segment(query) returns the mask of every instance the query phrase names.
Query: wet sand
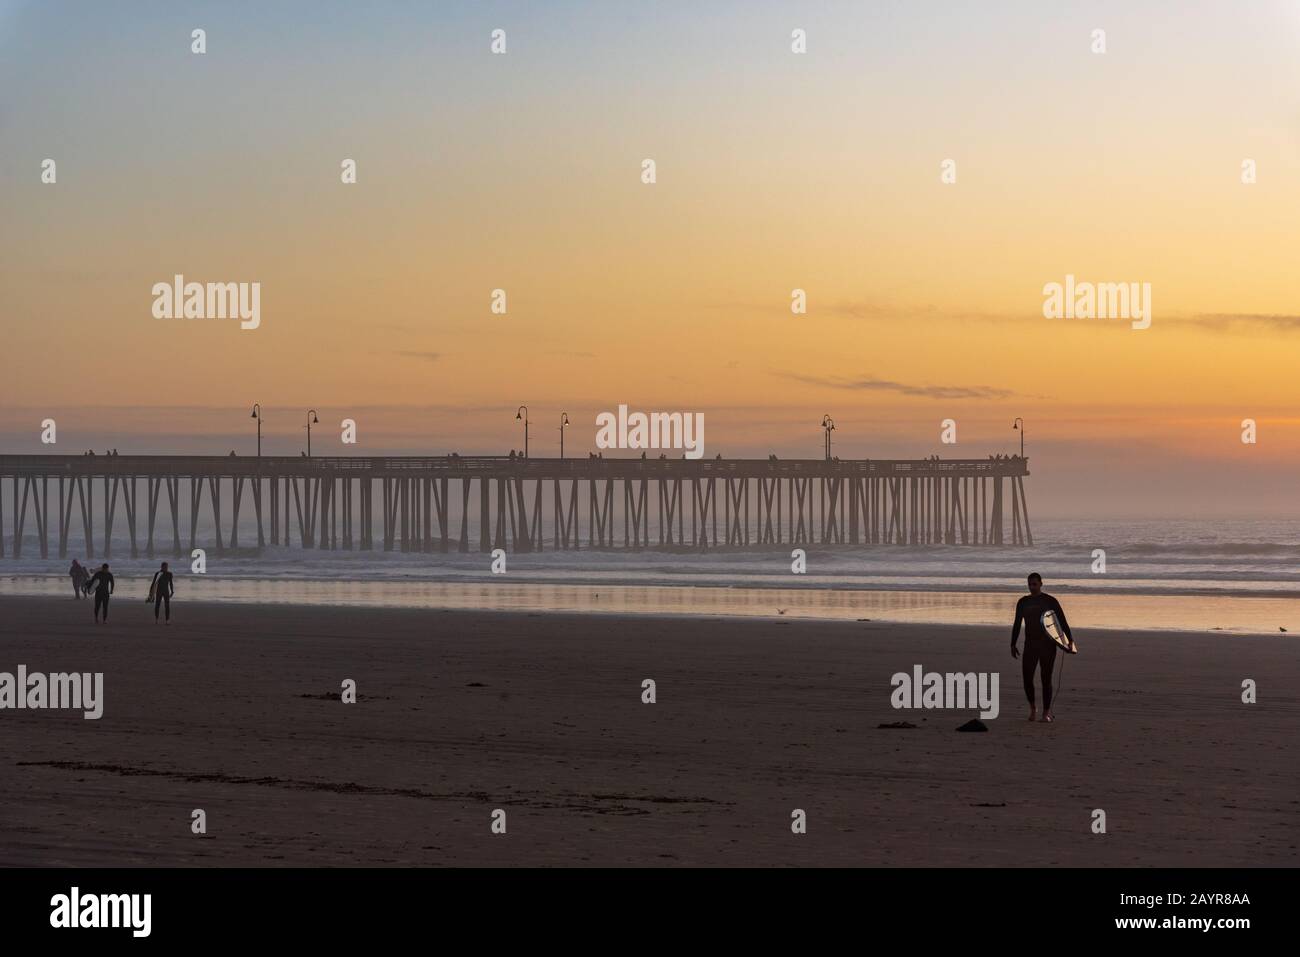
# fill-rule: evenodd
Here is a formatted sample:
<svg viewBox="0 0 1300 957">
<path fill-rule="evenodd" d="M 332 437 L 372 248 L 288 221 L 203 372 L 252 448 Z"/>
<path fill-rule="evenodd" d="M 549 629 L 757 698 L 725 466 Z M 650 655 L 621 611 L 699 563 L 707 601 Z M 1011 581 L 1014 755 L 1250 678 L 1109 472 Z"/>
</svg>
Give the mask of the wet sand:
<svg viewBox="0 0 1300 957">
<path fill-rule="evenodd" d="M 1076 630 L 1083 653 L 1066 661 L 1056 724 L 1027 723 L 1019 670 L 1003 628 L 759 619 L 584 615 L 183 603 L 166 629 L 139 599 L 114 601 L 112 625 L 96 628 L 86 600 L 0 598 L 0 671 L 103 671 L 106 709 L 98 722 L 67 712 L 0 710 L 0 865 L 879 865 L 1294 866 L 1300 833 L 1300 653 L 1297 638 Z M 999 671 L 1002 709 L 985 734 L 955 732 L 974 712 L 893 710 L 890 677 L 917 664 L 929 671 Z M 344 705 L 337 696 L 345 678 L 356 680 L 360 701 Z M 1240 703 L 1244 678 L 1259 682 L 1259 703 Z M 207 812 L 207 835 L 190 833 L 194 808 Z M 807 813 L 807 834 L 791 834 L 791 811 Z M 491 834 L 491 814 L 506 811 L 507 834 Z M 1090 830 L 1095 808 L 1106 811 L 1107 834 Z M 645 678 L 656 681 L 657 703 L 640 701 Z M 906 720 L 914 729 L 879 729 Z"/>
</svg>

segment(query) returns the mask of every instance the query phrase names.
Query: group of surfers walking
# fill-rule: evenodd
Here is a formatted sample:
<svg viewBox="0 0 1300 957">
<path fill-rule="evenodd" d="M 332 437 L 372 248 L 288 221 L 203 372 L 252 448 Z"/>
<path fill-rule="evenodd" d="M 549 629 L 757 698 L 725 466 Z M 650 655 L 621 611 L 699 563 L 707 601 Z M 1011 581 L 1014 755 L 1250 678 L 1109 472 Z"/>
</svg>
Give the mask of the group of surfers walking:
<svg viewBox="0 0 1300 957">
<path fill-rule="evenodd" d="M 115 580 L 108 563 L 104 563 L 92 573 L 74 557 L 69 573 L 76 598 L 80 599 L 93 593 L 95 622 L 107 624 L 110 600 L 115 588 Z M 170 602 L 174 592 L 174 580 L 167 563 L 163 562 L 159 570 L 154 574 L 146 601 L 153 601 L 155 622 L 159 621 L 160 611 L 165 615 L 164 622 L 170 625 Z"/>
</svg>

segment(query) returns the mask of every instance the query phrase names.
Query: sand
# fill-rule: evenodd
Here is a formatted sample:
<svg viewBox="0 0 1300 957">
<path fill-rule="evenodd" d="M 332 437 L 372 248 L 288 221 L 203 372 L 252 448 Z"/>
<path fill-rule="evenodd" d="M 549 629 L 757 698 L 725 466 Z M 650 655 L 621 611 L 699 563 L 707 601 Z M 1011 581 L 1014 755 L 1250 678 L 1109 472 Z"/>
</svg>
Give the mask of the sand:
<svg viewBox="0 0 1300 957">
<path fill-rule="evenodd" d="M 0 710 L 0 865 L 894 865 L 1275 866 L 1296 864 L 1300 826 L 1300 657 L 1296 638 L 1079 631 L 1082 653 L 1066 662 L 1056 724 L 1030 724 L 1005 629 L 763 619 L 627 617 L 181 603 L 171 628 L 157 627 L 143 601 L 118 599 L 110 626 L 96 628 L 86 600 L 0 599 L 0 670 L 103 671 L 104 718 L 88 722 L 77 712 Z M 893 710 L 890 677 L 917 664 L 933 671 L 999 671 L 1002 712 L 985 733 L 956 733 L 970 712 Z M 355 679 L 361 700 L 345 705 L 336 696 L 346 678 Z M 1241 703 L 1241 682 L 1258 681 L 1258 704 Z M 191 834 L 191 811 L 206 811 L 207 835 Z M 792 810 L 807 812 L 807 834 L 791 833 Z M 506 811 L 506 835 L 490 832 L 496 808 Z M 645 678 L 656 681 L 657 703 L 640 701 Z M 1106 811 L 1107 834 L 1091 833 L 1096 808 Z M 918 728 L 886 731 L 877 725 L 901 719 Z"/>
</svg>

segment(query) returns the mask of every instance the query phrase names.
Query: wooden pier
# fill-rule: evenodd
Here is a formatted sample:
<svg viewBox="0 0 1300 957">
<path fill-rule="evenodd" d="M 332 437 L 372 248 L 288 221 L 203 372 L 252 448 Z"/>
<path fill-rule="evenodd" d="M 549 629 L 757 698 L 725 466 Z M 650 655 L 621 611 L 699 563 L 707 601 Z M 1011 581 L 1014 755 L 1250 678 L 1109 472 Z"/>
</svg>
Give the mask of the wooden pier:
<svg viewBox="0 0 1300 957">
<path fill-rule="evenodd" d="M 377 539 L 384 551 L 426 552 L 600 548 L 700 549 L 814 545 L 1033 545 L 1023 481 L 1028 474 L 1026 458 L 887 460 L 750 460 L 662 458 L 322 457 L 0 455 L 0 555 L 22 558 L 25 538 L 33 532 L 41 558 L 67 557 L 70 539 L 81 542 L 78 555 L 110 557 L 114 544 L 128 544 L 132 557 L 161 550 L 179 556 L 195 548 L 235 549 L 296 544 L 306 549 L 375 550 Z"/>
</svg>

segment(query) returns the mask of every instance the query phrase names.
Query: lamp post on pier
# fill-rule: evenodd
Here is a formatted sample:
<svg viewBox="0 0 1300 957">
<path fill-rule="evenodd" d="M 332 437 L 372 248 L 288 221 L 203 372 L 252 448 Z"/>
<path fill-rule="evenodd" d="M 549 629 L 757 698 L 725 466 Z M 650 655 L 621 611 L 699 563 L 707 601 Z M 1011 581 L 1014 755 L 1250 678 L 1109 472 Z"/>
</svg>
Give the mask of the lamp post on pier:
<svg viewBox="0 0 1300 957">
<path fill-rule="evenodd" d="M 564 449 L 564 429 L 566 425 L 570 424 L 569 417 L 566 411 L 561 414 L 561 420 L 559 428 L 560 434 L 560 456 L 563 460 L 565 456 Z"/>
<path fill-rule="evenodd" d="M 831 432 L 836 428 L 833 419 L 827 414 L 825 414 L 821 423 L 821 427 L 825 430 L 825 460 L 831 461 Z"/>
<path fill-rule="evenodd" d="M 1024 459 L 1024 442 L 1025 430 L 1023 418 L 1017 417 L 1013 425 L 1013 430 L 1019 431 L 1020 435 L 1020 457 Z"/>
<path fill-rule="evenodd" d="M 261 453 L 262 425 L 262 418 L 260 412 L 260 403 L 255 403 L 252 410 L 251 417 L 257 420 L 257 455 L 260 459 Z"/>
<path fill-rule="evenodd" d="M 524 433 L 525 441 L 524 458 L 528 457 L 529 426 L 528 413 L 528 407 L 522 405 L 518 408 L 516 419 L 524 422 Z"/>
<path fill-rule="evenodd" d="M 308 410 L 306 426 L 307 436 L 307 457 L 312 458 L 311 445 L 311 424 L 319 424 L 316 410 L 312 409 Z"/>
</svg>

